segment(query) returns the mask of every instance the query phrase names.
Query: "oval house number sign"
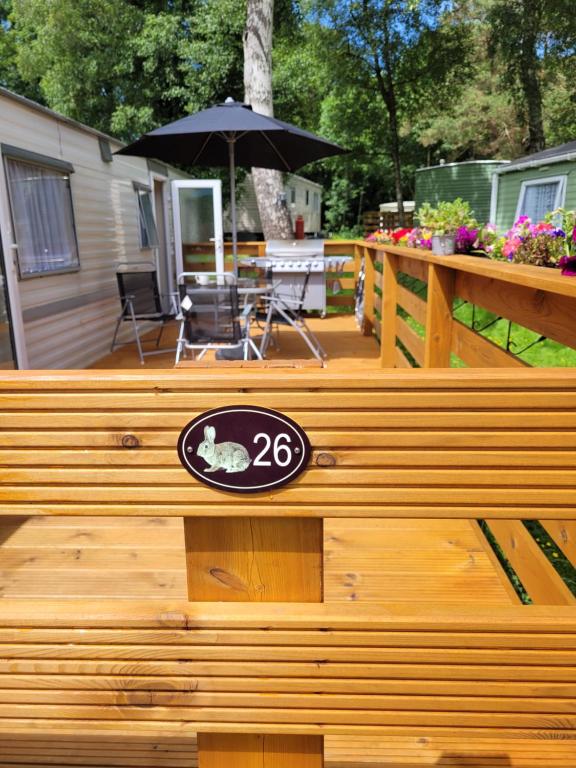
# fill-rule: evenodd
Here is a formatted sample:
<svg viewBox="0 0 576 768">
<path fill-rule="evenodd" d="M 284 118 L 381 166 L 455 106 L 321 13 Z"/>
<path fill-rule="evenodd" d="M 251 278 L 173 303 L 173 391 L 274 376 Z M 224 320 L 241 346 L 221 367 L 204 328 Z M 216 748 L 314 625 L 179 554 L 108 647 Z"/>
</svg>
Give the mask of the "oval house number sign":
<svg viewBox="0 0 576 768">
<path fill-rule="evenodd" d="M 225 491 L 242 493 L 267 491 L 284 485 L 296 478 L 306 467 L 310 458 L 311 448 L 307 435 L 298 424 L 277 411 L 255 406 L 228 406 L 206 412 L 195 418 L 183 429 L 178 442 L 178 454 L 183 465 L 196 479 L 212 487 Z"/>
</svg>

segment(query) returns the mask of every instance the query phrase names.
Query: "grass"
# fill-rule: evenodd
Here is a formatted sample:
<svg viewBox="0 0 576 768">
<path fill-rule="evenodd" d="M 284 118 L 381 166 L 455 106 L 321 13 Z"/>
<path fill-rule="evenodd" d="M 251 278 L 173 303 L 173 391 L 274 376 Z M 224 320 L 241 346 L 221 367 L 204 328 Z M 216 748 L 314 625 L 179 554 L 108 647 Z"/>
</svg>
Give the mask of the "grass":
<svg viewBox="0 0 576 768">
<path fill-rule="evenodd" d="M 491 312 L 456 299 L 454 303 L 453 317 L 481 335 L 533 367 L 576 367 L 576 350 L 542 337 L 538 333 L 501 318 Z M 399 283 L 416 294 L 425 301 L 427 297 L 427 284 L 404 274 L 399 274 Z M 403 310 L 399 307 L 398 313 L 422 338 L 425 334 L 425 329 Z M 452 359 L 452 367 L 465 367 L 465 364 L 453 354 Z"/>
</svg>

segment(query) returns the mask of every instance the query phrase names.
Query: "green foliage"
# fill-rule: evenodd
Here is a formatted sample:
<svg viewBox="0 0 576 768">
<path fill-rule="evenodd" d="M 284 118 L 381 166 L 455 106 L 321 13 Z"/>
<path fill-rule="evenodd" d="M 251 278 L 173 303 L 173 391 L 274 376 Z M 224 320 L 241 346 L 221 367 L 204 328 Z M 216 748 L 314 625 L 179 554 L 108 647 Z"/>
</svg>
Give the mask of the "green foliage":
<svg viewBox="0 0 576 768">
<path fill-rule="evenodd" d="M 455 234 L 460 227 L 476 228 L 478 224 L 474 217 L 469 203 L 458 198 L 453 201 L 442 201 L 434 208 L 428 201 L 422 205 L 419 210 L 418 217 L 421 227 L 432 232 L 435 235 L 450 235 Z"/>
<path fill-rule="evenodd" d="M 475 158 L 515 158 L 531 147 L 526 141 L 540 108 L 544 139 L 551 145 L 576 138 L 576 93 L 574 89 L 576 20 L 570 0 L 276 0 L 273 61 L 276 116 L 321 134 L 349 149 L 350 154 L 306 167 L 305 175 L 323 184 L 326 227 L 332 232 L 357 226 L 363 211 L 377 209 L 378 203 L 413 195 L 415 169 L 443 158 L 451 161 Z M 243 34 L 247 0 L 0 0 L 0 84 L 101 130 L 130 141 L 143 132 L 230 97 L 243 99 Z"/>
<path fill-rule="evenodd" d="M 242 36 L 245 0 L 197 0 L 193 2 L 128 2 L 124 0 L 13 0 L 10 35 L 17 52 L 16 60 L 21 77 L 38 88 L 45 102 L 60 112 L 128 140 L 152 128 L 231 95 L 242 99 Z"/>
<path fill-rule="evenodd" d="M 546 73 L 571 72 L 573 77 L 576 55 L 576 18 L 573 0 L 493 0 L 488 9 L 487 20 L 490 26 L 490 54 L 499 58 L 503 65 L 502 80 L 515 104 L 519 116 L 527 128 L 526 148 L 529 153 L 545 148 L 543 111 L 544 79 Z"/>
</svg>

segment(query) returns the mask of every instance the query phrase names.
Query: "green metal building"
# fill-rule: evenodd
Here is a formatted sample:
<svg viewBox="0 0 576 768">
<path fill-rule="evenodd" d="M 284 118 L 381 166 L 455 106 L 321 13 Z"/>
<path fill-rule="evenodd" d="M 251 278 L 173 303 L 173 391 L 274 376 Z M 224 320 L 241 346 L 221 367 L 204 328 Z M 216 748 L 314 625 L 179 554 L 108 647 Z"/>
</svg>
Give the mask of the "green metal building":
<svg viewBox="0 0 576 768">
<path fill-rule="evenodd" d="M 416 170 L 415 191 L 416 213 L 423 202 L 428 202 L 435 206 L 441 201 L 451 201 L 459 197 L 469 202 L 475 216 L 479 222 L 484 223 L 489 220 L 492 189 L 492 176 L 495 171 L 507 167 L 509 161 L 495 160 L 476 160 L 457 163 L 447 163 Z"/>
<path fill-rule="evenodd" d="M 519 216 L 527 215 L 534 221 L 540 221 L 546 213 L 560 207 L 572 210 L 576 208 L 576 140 L 514 161 L 495 170 L 493 182 L 490 219 L 501 233 L 507 231 Z"/>
</svg>

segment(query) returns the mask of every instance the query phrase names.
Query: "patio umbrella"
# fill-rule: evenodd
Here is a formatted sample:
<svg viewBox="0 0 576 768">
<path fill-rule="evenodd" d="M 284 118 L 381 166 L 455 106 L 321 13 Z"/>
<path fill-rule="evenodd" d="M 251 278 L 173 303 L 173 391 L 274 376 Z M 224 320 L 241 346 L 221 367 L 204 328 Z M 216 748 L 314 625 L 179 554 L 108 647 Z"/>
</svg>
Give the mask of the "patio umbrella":
<svg viewBox="0 0 576 768">
<path fill-rule="evenodd" d="M 314 134 L 282 121 L 253 111 L 251 106 L 229 99 L 224 103 L 183 118 L 147 133 L 135 142 L 119 150 L 116 154 L 149 157 L 186 166 L 229 167 L 231 188 L 230 201 L 233 247 L 234 272 L 237 273 L 237 249 L 235 171 L 236 166 L 265 168 L 291 172 L 314 160 L 343 153 L 344 149 Z"/>
</svg>

